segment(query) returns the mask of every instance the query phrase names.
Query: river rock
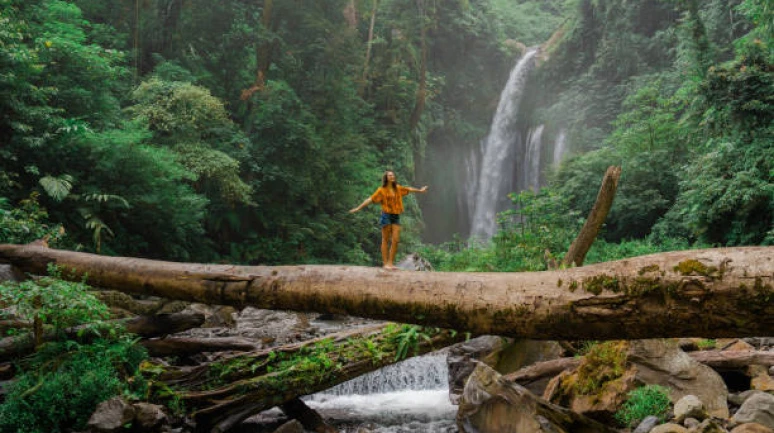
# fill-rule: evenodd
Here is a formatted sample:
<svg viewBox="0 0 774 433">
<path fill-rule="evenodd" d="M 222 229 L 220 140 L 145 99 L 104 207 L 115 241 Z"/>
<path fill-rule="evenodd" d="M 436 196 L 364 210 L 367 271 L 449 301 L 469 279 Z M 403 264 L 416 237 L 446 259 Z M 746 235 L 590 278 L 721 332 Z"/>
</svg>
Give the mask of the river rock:
<svg viewBox="0 0 774 433">
<path fill-rule="evenodd" d="M 0 283 L 8 281 L 9 282 L 19 282 L 24 280 L 24 274 L 15 267 L 11 265 L 7 264 L 0 264 Z"/>
<path fill-rule="evenodd" d="M 627 358 L 635 367 L 637 371 L 636 376 L 638 381 L 645 384 L 658 384 L 671 389 L 670 397 L 674 403 L 685 395 L 695 395 L 704 405 L 709 415 L 720 418 L 728 418 L 729 414 L 727 404 L 728 391 L 722 377 L 712 369 L 694 360 L 669 340 L 634 340 L 630 342 L 630 350 Z"/>
<path fill-rule="evenodd" d="M 416 253 L 412 253 L 405 256 L 400 262 L 396 264 L 396 267 L 403 270 L 418 271 L 434 271 L 434 269 L 430 262 Z"/>
<path fill-rule="evenodd" d="M 686 395 L 677 401 L 674 406 L 674 415 L 676 423 L 682 423 L 687 418 L 695 418 L 701 421 L 707 418 L 708 414 L 704 407 L 704 405 L 699 398 L 693 395 Z"/>
<path fill-rule="evenodd" d="M 550 382 L 543 397 L 552 402 L 568 407 L 574 411 L 604 422 L 610 422 L 614 414 L 628 397 L 628 393 L 641 385 L 656 384 L 670 388 L 670 399 L 674 402 L 686 395 L 695 395 L 703 402 L 709 414 L 721 418 L 728 418 L 727 399 L 728 392 L 723 380 L 714 370 L 697 362 L 680 349 L 675 341 L 665 340 L 633 340 L 620 343 L 620 350 L 626 353 L 626 369 L 618 378 L 600 383 L 597 390 L 591 394 L 580 394 L 574 384 L 578 382 L 579 371 L 584 371 L 592 377 L 610 377 L 603 369 L 610 369 L 607 365 L 584 365 L 585 358 L 579 367 L 571 371 L 562 373 Z"/>
<path fill-rule="evenodd" d="M 274 433 L 306 433 L 302 425 L 299 421 L 295 420 L 291 420 L 278 428 Z"/>
<path fill-rule="evenodd" d="M 691 433 L 728 433 L 728 431 L 720 425 L 719 421 L 714 419 L 706 419 L 698 426 L 690 430 Z"/>
<path fill-rule="evenodd" d="M 657 426 L 650 431 L 650 433 L 688 433 L 689 430 L 682 426 L 678 424 L 668 423 Z"/>
<path fill-rule="evenodd" d="M 767 367 L 760 365 L 750 365 L 748 368 L 748 374 L 751 378 L 750 385 L 751 389 L 769 392 L 770 391 L 774 391 L 774 380 L 771 376 Z"/>
<path fill-rule="evenodd" d="M 654 427 L 661 423 L 658 417 L 651 415 L 642 420 L 632 433 L 647 433 L 651 432 Z"/>
<path fill-rule="evenodd" d="M 94 412 L 91 416 L 88 422 L 88 426 L 91 432 L 96 433 L 112 433 L 126 431 L 124 425 L 132 422 L 135 416 L 135 411 L 134 407 L 119 397 L 115 397 L 99 404 Z"/>
<path fill-rule="evenodd" d="M 520 385 L 503 380 L 501 375 L 483 363 L 478 363 L 466 384 L 460 403 L 457 418 L 458 427 L 462 433 L 611 433 L 615 431 L 588 418 L 546 401 L 536 396 Z"/>
<path fill-rule="evenodd" d="M 760 424 L 756 423 L 746 423 L 738 426 L 731 430 L 731 433 L 774 433 L 774 430 L 770 428 Z"/>
<path fill-rule="evenodd" d="M 494 367 L 497 361 L 497 354 L 509 343 L 510 339 L 494 336 L 480 336 L 462 343 L 457 344 L 449 348 L 447 359 L 448 375 L 450 399 L 453 404 L 458 404 L 467 380 L 470 375 L 476 367 L 477 360 L 490 366 Z"/>
<path fill-rule="evenodd" d="M 135 422 L 142 432 L 148 432 L 157 431 L 159 428 L 168 418 L 162 406 L 148 403 L 137 403 L 133 405 L 136 413 Z"/>
<path fill-rule="evenodd" d="M 757 423 L 765 426 L 774 429 L 774 396 L 764 392 L 757 392 L 748 397 L 739 409 L 730 420 L 734 425 L 742 423 Z"/>
</svg>

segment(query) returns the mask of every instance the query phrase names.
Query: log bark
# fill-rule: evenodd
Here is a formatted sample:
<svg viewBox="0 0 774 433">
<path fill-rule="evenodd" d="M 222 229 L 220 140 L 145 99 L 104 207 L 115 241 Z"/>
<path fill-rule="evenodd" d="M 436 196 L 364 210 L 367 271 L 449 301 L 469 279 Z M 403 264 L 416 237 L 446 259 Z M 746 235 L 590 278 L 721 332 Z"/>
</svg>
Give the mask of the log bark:
<svg viewBox="0 0 774 433">
<path fill-rule="evenodd" d="M 420 355 L 459 342 L 464 338 L 464 334 L 438 329 L 420 329 L 406 325 L 386 324 L 352 330 L 301 343 L 268 350 L 228 357 L 195 367 L 144 366 L 152 380 L 153 398 L 161 401 L 171 399 L 183 404 L 192 414 L 198 432 L 226 432 L 254 413 L 287 403 L 301 396 L 317 392 L 393 363 L 405 352 L 405 357 Z"/>
<path fill-rule="evenodd" d="M 281 408 L 285 414 L 299 421 L 303 426 L 305 430 L 317 433 L 338 433 L 338 429 L 326 424 L 322 417 L 315 411 L 306 405 L 303 401 L 298 398 L 295 398 L 281 405 Z"/>
<path fill-rule="evenodd" d="M 510 382 L 515 382 L 523 385 L 531 383 L 541 379 L 555 376 L 564 371 L 577 367 L 582 359 L 574 357 L 566 357 L 537 363 L 508 374 L 503 375 L 503 379 Z"/>
<path fill-rule="evenodd" d="M 697 351 L 688 353 L 693 359 L 714 369 L 723 370 L 745 370 L 751 365 L 759 365 L 769 367 L 774 365 L 774 352 L 758 351 Z"/>
<path fill-rule="evenodd" d="M 563 260 L 564 266 L 582 266 L 586 255 L 594 242 L 612 206 L 621 172 L 621 167 L 611 166 L 607 170 L 603 178 L 601 186 L 596 200 L 579 234 L 573 242 Z"/>
<path fill-rule="evenodd" d="M 146 338 L 176 333 L 199 326 L 203 323 L 205 319 L 203 314 L 178 313 L 174 314 L 143 317 L 137 317 L 132 319 L 116 321 L 115 322 L 123 325 L 127 332 Z M 0 339 L 0 362 L 22 357 L 34 353 L 36 346 L 36 342 L 33 334 L 29 333 Z M 79 332 L 84 328 L 80 326 L 64 330 L 65 338 L 83 342 L 95 337 L 94 333 L 85 333 Z M 60 336 L 53 331 L 42 333 L 42 341 L 52 341 Z"/>
<path fill-rule="evenodd" d="M 212 304 L 342 314 L 449 328 L 473 333 L 550 340 L 585 340 L 699 337 L 711 338 L 774 335 L 774 247 L 725 248 L 663 253 L 582 267 L 545 272 L 515 273 L 461 273 L 390 271 L 377 268 L 331 265 L 271 266 L 243 266 L 178 263 L 119 257 L 110 257 L 38 247 L 0 244 L 0 260 L 10 262 L 27 272 L 43 274 L 49 262 L 68 269 L 67 275 L 78 280 L 87 273 L 88 283 L 130 293 Z"/>
<path fill-rule="evenodd" d="M 140 342 L 148 351 L 149 355 L 158 357 L 169 356 L 189 356 L 204 352 L 223 352 L 227 351 L 240 352 L 248 352 L 260 350 L 261 344 L 248 340 L 240 338 L 163 338 L 159 339 L 144 340 Z"/>
</svg>

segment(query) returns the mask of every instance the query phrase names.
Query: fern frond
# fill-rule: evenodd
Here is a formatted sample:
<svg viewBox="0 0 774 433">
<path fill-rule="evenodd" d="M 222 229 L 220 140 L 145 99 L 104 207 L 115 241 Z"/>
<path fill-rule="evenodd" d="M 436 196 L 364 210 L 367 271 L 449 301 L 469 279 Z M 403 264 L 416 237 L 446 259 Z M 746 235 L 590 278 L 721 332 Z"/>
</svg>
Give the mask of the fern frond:
<svg viewBox="0 0 774 433">
<path fill-rule="evenodd" d="M 45 176 L 40 179 L 39 183 L 50 197 L 57 201 L 63 201 L 69 194 L 72 189 L 73 177 L 69 175 L 65 174 L 59 177 L 49 176 Z"/>
</svg>

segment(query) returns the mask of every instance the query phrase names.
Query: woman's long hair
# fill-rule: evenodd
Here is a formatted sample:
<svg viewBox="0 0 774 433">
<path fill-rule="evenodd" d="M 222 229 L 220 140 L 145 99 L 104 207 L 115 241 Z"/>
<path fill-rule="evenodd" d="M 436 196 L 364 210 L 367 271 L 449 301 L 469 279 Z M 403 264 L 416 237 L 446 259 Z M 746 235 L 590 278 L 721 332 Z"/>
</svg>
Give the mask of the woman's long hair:
<svg viewBox="0 0 774 433">
<path fill-rule="evenodd" d="M 388 179 L 388 173 L 393 173 L 394 175 L 394 171 L 388 170 L 384 172 L 382 180 L 382 187 L 387 187 L 389 182 Z M 397 178 L 396 176 L 396 180 L 390 185 L 391 189 L 397 189 Z"/>
</svg>

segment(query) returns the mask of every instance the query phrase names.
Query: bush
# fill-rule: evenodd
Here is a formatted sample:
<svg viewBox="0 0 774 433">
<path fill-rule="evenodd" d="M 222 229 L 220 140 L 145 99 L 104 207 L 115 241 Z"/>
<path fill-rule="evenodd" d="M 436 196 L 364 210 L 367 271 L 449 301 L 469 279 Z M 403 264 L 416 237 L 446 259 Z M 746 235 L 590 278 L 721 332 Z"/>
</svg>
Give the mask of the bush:
<svg viewBox="0 0 774 433">
<path fill-rule="evenodd" d="M 630 392 L 627 400 L 621 408 L 615 415 L 615 419 L 623 425 L 629 427 L 634 427 L 638 424 L 645 418 L 652 415 L 658 417 L 661 422 L 667 421 L 666 420 L 671 408 L 671 403 L 669 397 L 669 389 L 663 386 L 657 385 L 648 385 L 636 389 Z"/>
<path fill-rule="evenodd" d="M 55 433 L 74 430 L 79 431 L 83 429 L 97 404 L 123 392 L 133 391 L 125 384 L 126 378 L 119 372 L 136 372 L 140 362 L 146 357 L 144 350 L 129 339 L 125 337 L 114 341 L 100 340 L 90 345 L 81 345 L 71 341 L 48 345 L 29 362 L 10 389 L 6 400 L 0 407 L 0 433 Z M 127 381 L 141 386 L 144 381 Z"/>
</svg>

